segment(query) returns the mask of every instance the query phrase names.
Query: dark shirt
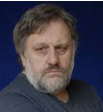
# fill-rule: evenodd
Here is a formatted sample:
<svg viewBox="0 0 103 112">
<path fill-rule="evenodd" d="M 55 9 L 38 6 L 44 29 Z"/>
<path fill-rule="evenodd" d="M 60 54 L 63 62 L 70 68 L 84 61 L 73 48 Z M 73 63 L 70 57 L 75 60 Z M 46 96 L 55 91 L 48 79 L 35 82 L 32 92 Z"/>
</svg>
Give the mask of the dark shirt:
<svg viewBox="0 0 103 112">
<path fill-rule="evenodd" d="M 67 89 L 69 93 L 69 99 L 67 103 L 64 103 L 55 97 L 53 95 L 40 92 L 35 89 L 29 82 L 24 74 L 20 74 L 13 82 L 2 91 L 1 90 L 0 97 L 0 112 L 103 112 L 103 108 L 100 99 L 96 93 L 93 89 L 92 86 L 90 86 L 82 82 L 74 80 L 72 80 L 67 88 Z"/>
</svg>

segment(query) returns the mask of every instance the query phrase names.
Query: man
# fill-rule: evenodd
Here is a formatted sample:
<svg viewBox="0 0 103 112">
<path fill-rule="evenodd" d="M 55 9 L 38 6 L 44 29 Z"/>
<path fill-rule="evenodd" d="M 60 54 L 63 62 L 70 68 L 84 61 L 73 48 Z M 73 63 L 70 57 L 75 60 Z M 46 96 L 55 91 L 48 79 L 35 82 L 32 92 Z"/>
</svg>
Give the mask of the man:
<svg viewBox="0 0 103 112">
<path fill-rule="evenodd" d="M 75 53 L 77 48 L 78 40 L 75 23 L 75 19 L 61 8 L 54 5 L 48 4 L 42 4 L 28 10 L 22 17 L 15 27 L 14 32 L 14 42 L 16 50 L 21 60 L 23 66 L 23 70 L 17 78 L 8 86 L 0 93 L 0 112 L 103 112 L 103 110 L 101 102 L 95 91 L 94 91 L 92 87 L 82 82 L 73 80 L 71 79 L 72 69 L 73 71 Z"/>
</svg>

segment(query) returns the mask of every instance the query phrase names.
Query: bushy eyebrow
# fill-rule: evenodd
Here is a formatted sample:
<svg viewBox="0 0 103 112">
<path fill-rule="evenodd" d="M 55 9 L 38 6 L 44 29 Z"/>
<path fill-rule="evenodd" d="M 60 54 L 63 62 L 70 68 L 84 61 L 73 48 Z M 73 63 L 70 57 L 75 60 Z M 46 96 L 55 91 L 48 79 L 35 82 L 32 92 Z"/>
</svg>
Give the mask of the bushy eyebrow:
<svg viewBox="0 0 103 112">
<path fill-rule="evenodd" d="M 42 41 L 34 41 L 34 45 L 45 45 L 46 43 Z"/>
<path fill-rule="evenodd" d="M 71 42 L 59 42 L 54 46 L 62 46 L 60 47 L 64 46 L 62 47 L 67 47 L 71 45 Z"/>
<path fill-rule="evenodd" d="M 70 44 L 68 43 L 58 43 L 54 46 L 68 46 Z"/>
<path fill-rule="evenodd" d="M 67 42 L 59 41 L 53 45 L 56 46 L 69 46 L 70 44 L 70 42 L 65 41 Z M 34 47 L 45 46 L 49 46 L 49 43 L 45 42 L 38 42 L 34 44 Z"/>
</svg>

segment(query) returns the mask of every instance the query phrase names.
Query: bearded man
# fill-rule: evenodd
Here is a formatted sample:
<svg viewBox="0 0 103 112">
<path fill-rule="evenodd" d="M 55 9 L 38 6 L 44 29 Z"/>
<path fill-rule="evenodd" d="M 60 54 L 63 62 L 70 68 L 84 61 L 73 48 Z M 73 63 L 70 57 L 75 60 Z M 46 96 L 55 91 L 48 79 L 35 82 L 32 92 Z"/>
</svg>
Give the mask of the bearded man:
<svg viewBox="0 0 103 112">
<path fill-rule="evenodd" d="M 103 108 L 100 100 L 96 93 L 92 87 L 82 82 L 71 79 L 71 76 L 74 65 L 74 60 L 77 47 L 78 43 L 78 37 L 76 29 L 75 21 L 74 17 L 66 12 L 63 8 L 50 4 L 41 4 L 37 6 L 30 9 L 22 16 L 20 20 L 16 25 L 14 31 L 14 42 L 16 50 L 21 60 L 23 66 L 23 70 L 15 80 L 0 93 L 0 112 L 103 112 Z"/>
</svg>

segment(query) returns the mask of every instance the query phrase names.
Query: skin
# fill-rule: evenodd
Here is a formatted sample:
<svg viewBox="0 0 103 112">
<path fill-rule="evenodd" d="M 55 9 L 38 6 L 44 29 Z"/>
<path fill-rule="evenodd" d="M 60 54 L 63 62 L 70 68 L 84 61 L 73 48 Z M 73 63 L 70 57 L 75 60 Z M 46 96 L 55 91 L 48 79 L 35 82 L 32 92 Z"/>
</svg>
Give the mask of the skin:
<svg viewBox="0 0 103 112">
<path fill-rule="evenodd" d="M 73 70 L 74 60 L 75 48 L 73 39 L 71 38 L 71 34 L 69 29 L 68 27 L 63 20 L 59 20 L 57 21 L 51 21 L 48 25 L 43 32 L 39 33 L 31 34 L 27 40 L 26 44 L 25 55 L 26 56 L 21 55 L 22 62 L 25 69 L 24 72 L 32 85 L 37 89 L 39 90 L 41 89 L 37 86 L 37 82 L 38 80 L 42 82 L 41 86 L 42 84 L 47 85 L 45 86 L 49 88 L 46 90 L 47 89 L 42 90 L 44 89 L 40 90 L 44 92 L 46 91 L 47 93 L 48 91 L 63 102 L 67 102 L 69 98 L 69 96 L 67 91 L 65 88 L 69 83 L 71 76 L 72 68 Z M 49 89 L 50 87 L 50 91 Z M 55 88 L 57 89 L 54 89 Z"/>
</svg>

